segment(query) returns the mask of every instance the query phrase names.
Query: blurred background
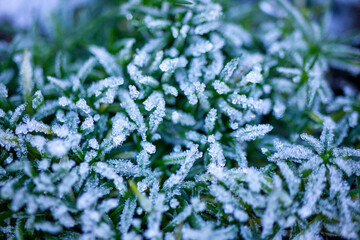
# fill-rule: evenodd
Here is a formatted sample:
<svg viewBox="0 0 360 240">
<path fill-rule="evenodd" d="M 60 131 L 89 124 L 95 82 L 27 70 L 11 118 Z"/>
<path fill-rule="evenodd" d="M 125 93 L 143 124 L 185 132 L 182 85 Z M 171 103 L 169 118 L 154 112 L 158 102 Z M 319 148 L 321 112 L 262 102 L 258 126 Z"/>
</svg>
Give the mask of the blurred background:
<svg viewBox="0 0 360 240">
<path fill-rule="evenodd" d="M 29 48 L 34 53 L 33 60 L 43 66 L 55 64 L 54 52 L 70 52 L 77 57 L 86 56 L 87 46 L 94 44 L 104 46 L 110 51 L 116 51 L 117 42 L 122 38 L 128 38 L 137 33 L 127 31 L 125 20 L 121 18 L 119 12 L 119 6 L 127 0 L 0 0 L 0 71 L 12 65 L 9 61 L 18 49 Z M 322 12 L 327 5 L 331 4 L 331 10 L 329 16 L 329 23 L 326 30 L 328 37 L 338 39 L 352 37 L 354 46 L 360 47 L 360 0 L 293 0 L 292 2 L 305 12 L 309 7 L 313 13 Z M 353 76 L 337 70 L 332 70 L 333 86 L 341 83 L 340 78 L 347 79 L 360 89 L 360 80 L 358 76 Z M 217 0 L 223 2 L 237 1 L 249 7 L 243 9 L 249 9 L 253 6 L 258 6 L 258 0 Z"/>
</svg>

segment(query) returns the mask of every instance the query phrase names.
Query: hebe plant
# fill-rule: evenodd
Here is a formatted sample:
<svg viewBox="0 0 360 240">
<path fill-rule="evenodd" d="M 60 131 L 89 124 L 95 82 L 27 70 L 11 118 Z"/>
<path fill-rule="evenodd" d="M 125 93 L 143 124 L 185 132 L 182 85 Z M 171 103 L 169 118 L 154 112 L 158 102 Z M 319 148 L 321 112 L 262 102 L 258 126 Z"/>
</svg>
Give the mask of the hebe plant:
<svg viewBox="0 0 360 240">
<path fill-rule="evenodd" d="M 322 21 L 311 20 L 319 17 L 308 9 L 304 9 L 306 16 L 286 0 L 266 0 L 250 6 L 240 2 L 203 0 L 185 1 L 164 1 L 130 0 L 120 6 L 120 16 L 128 31 L 110 50 L 100 46 L 88 46 L 89 58 L 66 61 L 65 55 L 57 55 L 53 72 L 44 67 L 47 63 L 31 60 L 38 52 L 21 51 L 20 45 L 11 61 L 18 63 L 0 71 L 0 101 L 0 187 L 1 191 L 0 214 L 1 236 L 10 239 L 262 239 L 329 239 L 334 237 L 360 239 L 360 179 L 359 120 L 360 102 L 358 91 L 345 82 L 341 94 L 335 95 L 329 83 L 332 68 L 337 68 L 355 75 L 360 73 L 360 51 L 341 40 L 333 40 L 326 37 L 327 8 Z"/>
</svg>

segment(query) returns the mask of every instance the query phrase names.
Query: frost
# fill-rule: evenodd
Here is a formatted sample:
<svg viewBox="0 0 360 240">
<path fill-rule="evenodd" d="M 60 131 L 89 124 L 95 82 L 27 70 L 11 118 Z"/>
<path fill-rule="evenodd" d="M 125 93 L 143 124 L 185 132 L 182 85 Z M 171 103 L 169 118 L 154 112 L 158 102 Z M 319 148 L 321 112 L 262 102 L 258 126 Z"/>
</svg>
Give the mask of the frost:
<svg viewBox="0 0 360 240">
<path fill-rule="evenodd" d="M 319 167 L 321 168 L 316 169 L 312 172 L 306 185 L 306 190 L 304 198 L 304 205 L 299 209 L 299 213 L 302 218 L 305 218 L 311 215 L 315 209 L 316 204 L 320 197 L 325 186 L 325 168 L 323 167 Z"/>
<path fill-rule="evenodd" d="M 221 80 L 217 80 L 212 83 L 212 84 L 215 90 L 216 90 L 219 95 L 220 93 L 220 95 L 229 93 L 231 90 L 226 84 L 226 83 L 219 81 Z"/>
<path fill-rule="evenodd" d="M 65 155 L 66 155 L 68 150 L 66 146 L 64 141 L 59 139 L 55 139 L 53 140 L 48 142 L 47 145 L 47 149 L 51 155 L 56 157 L 60 158 Z"/>
<path fill-rule="evenodd" d="M 259 137 L 262 137 L 273 129 L 273 127 L 268 124 L 265 124 L 261 125 L 257 125 L 253 126 L 249 125 L 246 125 L 245 128 L 242 128 L 232 133 L 232 136 L 240 140 L 241 141 L 248 141 L 253 140 Z"/>
<path fill-rule="evenodd" d="M 180 168 L 176 174 L 172 174 L 165 182 L 164 184 L 164 188 L 171 188 L 176 185 L 182 182 L 183 181 L 193 165 L 196 159 L 201 157 L 202 153 L 198 151 L 198 145 L 193 145 L 190 149 L 186 151 L 186 157 L 183 163 Z"/>
<path fill-rule="evenodd" d="M 224 69 L 221 72 L 220 77 L 223 81 L 228 82 L 236 69 L 237 69 L 239 62 L 239 58 L 234 58 L 236 59 L 233 59 L 225 65 Z"/>
<path fill-rule="evenodd" d="M 125 205 L 123 211 L 121 215 L 120 225 L 119 227 L 122 234 L 126 234 L 128 231 L 131 225 L 131 222 L 133 218 L 136 206 L 136 199 L 134 198 L 132 199 L 127 199 L 125 203 Z"/>
<path fill-rule="evenodd" d="M 212 50 L 213 48 L 213 44 L 209 41 L 202 38 L 198 38 L 194 41 L 196 42 L 192 44 L 186 49 L 185 54 L 187 55 L 191 55 L 195 57 L 199 57 L 200 55 L 208 52 Z"/>
<path fill-rule="evenodd" d="M 263 80 L 263 78 L 261 74 L 261 67 L 257 65 L 256 65 L 253 70 L 248 73 L 244 78 L 243 80 L 242 78 L 242 82 L 243 84 L 252 83 L 252 84 L 261 83 Z"/>
<path fill-rule="evenodd" d="M 122 76 L 122 74 L 121 70 L 118 65 L 117 65 L 114 57 L 107 52 L 104 48 L 95 46 L 91 46 L 89 49 L 90 51 L 97 59 L 102 65 L 108 74 L 112 76 Z"/>
<path fill-rule="evenodd" d="M 43 95 L 42 95 L 40 90 L 38 91 L 34 94 L 34 97 L 32 101 L 32 106 L 35 110 L 36 109 L 44 102 L 44 99 Z"/>
<path fill-rule="evenodd" d="M 181 58 L 167 59 L 163 60 L 159 67 L 163 72 L 174 72 L 177 68 L 181 67 L 185 67 L 187 65 L 187 61 L 186 58 L 182 57 Z"/>
<path fill-rule="evenodd" d="M 85 113 L 88 114 L 91 112 L 91 109 L 87 104 L 86 100 L 82 99 L 80 99 L 76 102 L 76 106 Z"/>
<path fill-rule="evenodd" d="M 223 149 L 222 149 L 220 144 L 216 142 L 210 144 L 209 153 L 210 156 L 213 162 L 214 161 L 217 165 L 221 166 L 225 166 L 226 161 L 223 154 Z"/>
<path fill-rule="evenodd" d="M 215 126 L 215 122 L 217 118 L 217 110 L 213 108 L 213 109 L 210 110 L 205 119 L 205 128 L 208 133 L 212 132 L 213 131 Z"/>
<path fill-rule="evenodd" d="M 99 149 L 99 145 L 97 140 L 94 138 L 93 138 L 89 140 L 89 146 L 94 149 L 97 150 Z"/>
</svg>

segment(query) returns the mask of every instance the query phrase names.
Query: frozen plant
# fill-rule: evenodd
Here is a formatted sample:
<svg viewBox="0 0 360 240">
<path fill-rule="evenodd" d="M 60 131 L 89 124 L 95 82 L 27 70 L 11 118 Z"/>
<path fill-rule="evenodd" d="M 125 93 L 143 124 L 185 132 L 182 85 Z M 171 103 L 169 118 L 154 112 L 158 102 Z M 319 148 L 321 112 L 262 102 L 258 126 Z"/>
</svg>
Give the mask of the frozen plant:
<svg viewBox="0 0 360 240">
<path fill-rule="evenodd" d="M 40 49 L 35 43 L 44 36 L 35 33 L 25 41 L 20 34 L 7 44 L 6 59 L 0 66 L 0 236 L 5 239 L 190 239 L 329 239 L 335 237 L 346 239 L 360 239 L 360 130 L 359 126 L 360 98 L 358 90 L 347 82 L 340 91 L 335 91 L 330 83 L 333 67 L 354 75 L 359 74 L 360 58 L 359 50 L 352 46 L 354 39 L 329 39 L 325 27 L 330 7 L 315 2 L 310 6 L 296 6 L 286 0 L 265 0 L 251 4 L 229 0 L 218 1 L 206 0 L 129 0 L 119 5 L 110 1 L 99 19 L 89 22 L 89 27 L 60 43 L 49 36 Z M 90 31 L 94 41 L 85 46 L 82 42 Z M 51 56 L 51 61 L 42 55 L 45 51 Z M 98 24 L 105 27 L 101 30 L 92 27 Z M 96 42 L 98 36 L 104 37 L 105 41 Z"/>
</svg>

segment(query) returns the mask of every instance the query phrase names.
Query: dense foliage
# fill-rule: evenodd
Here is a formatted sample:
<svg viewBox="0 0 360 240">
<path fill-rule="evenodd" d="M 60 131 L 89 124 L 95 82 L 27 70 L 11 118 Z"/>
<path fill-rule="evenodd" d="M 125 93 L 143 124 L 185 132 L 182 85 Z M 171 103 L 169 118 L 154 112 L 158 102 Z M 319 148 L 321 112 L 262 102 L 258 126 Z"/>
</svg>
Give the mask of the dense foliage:
<svg viewBox="0 0 360 240">
<path fill-rule="evenodd" d="M 38 29 L 15 36 L 12 41 L 1 44 L 0 86 L 0 237 L 11 239 L 224 239 L 329 239 L 336 236 L 346 239 L 359 239 L 360 229 L 360 128 L 359 124 L 360 100 L 358 90 L 344 80 L 336 93 L 330 84 L 334 77 L 331 68 L 355 75 L 360 74 L 360 51 L 352 46 L 354 38 L 329 39 L 326 32 L 330 5 L 318 5 L 312 8 L 297 8 L 286 0 L 267 0 L 252 4 L 230 1 L 195 0 L 191 1 L 129 0 L 117 7 L 113 2 L 98 9 L 98 18 L 77 20 L 77 24 L 62 26 L 61 20 L 48 34 L 41 34 Z"/>
</svg>

